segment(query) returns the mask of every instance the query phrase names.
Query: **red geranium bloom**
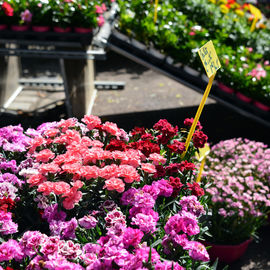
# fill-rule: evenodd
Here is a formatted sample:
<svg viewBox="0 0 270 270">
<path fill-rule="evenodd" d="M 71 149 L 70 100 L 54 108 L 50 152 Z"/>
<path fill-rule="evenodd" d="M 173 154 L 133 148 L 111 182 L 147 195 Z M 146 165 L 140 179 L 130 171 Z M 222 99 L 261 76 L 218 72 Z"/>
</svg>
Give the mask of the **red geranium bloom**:
<svg viewBox="0 0 270 270">
<path fill-rule="evenodd" d="M 4 11 L 5 15 L 9 16 L 13 16 L 13 9 L 9 3 L 5 2 L 2 4 L 2 8 Z"/>
<path fill-rule="evenodd" d="M 190 189 L 192 191 L 192 195 L 199 196 L 203 196 L 205 193 L 203 188 L 201 188 L 199 184 L 195 182 L 193 184 L 187 183 L 188 189 Z"/>
</svg>

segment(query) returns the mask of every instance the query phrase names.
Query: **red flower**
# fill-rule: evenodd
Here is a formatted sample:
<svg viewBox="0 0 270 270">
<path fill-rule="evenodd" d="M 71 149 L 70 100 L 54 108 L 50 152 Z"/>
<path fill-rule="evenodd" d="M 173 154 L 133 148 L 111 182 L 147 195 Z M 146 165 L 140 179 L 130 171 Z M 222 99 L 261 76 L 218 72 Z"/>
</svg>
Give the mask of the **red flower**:
<svg viewBox="0 0 270 270">
<path fill-rule="evenodd" d="M 187 183 L 188 189 L 190 189 L 192 191 L 192 195 L 198 196 L 202 196 L 206 193 L 204 193 L 204 189 L 200 187 L 200 185 L 198 183 L 194 182 L 193 184 Z"/>
<path fill-rule="evenodd" d="M 145 141 L 141 141 L 129 143 L 128 147 L 140 150 L 147 158 L 152 153 L 160 153 L 160 148 L 158 144 L 153 143 L 147 140 Z"/>
<path fill-rule="evenodd" d="M 14 270 L 14 269 L 8 266 L 4 269 L 7 270 Z"/>
<path fill-rule="evenodd" d="M 116 139 L 112 139 L 108 145 L 106 146 L 106 150 L 111 151 L 117 151 L 115 150 L 121 151 L 125 151 L 127 147 L 127 145 L 122 141 Z"/>
<path fill-rule="evenodd" d="M 172 196 L 176 196 L 180 193 L 179 192 L 183 185 L 181 182 L 180 178 L 179 177 L 175 177 L 175 178 L 171 176 L 169 178 L 169 182 L 170 184 L 173 188 L 173 192 Z"/>
<path fill-rule="evenodd" d="M 161 178 L 165 176 L 166 175 L 166 171 L 164 167 L 161 165 L 156 165 L 156 173 L 152 176 L 155 178 Z"/>
<path fill-rule="evenodd" d="M 133 136 L 137 135 L 141 135 L 145 134 L 145 128 L 143 127 L 136 127 L 131 131 L 131 135 Z"/>
<path fill-rule="evenodd" d="M 5 211 L 3 212 L 7 212 L 7 210 L 11 210 L 13 207 L 14 209 L 15 203 L 11 198 L 2 198 L 4 199 L 0 199 L 0 210 Z"/>
<path fill-rule="evenodd" d="M 192 118 L 186 118 L 184 121 L 184 125 L 188 127 L 191 127 L 193 123 L 194 119 Z M 198 121 L 196 126 L 196 130 L 197 129 L 201 130 L 203 128 L 199 121 Z"/>
<path fill-rule="evenodd" d="M 168 175 L 172 175 L 179 172 L 179 170 L 180 164 L 178 163 L 173 163 L 169 164 L 166 168 L 166 174 Z"/>
<path fill-rule="evenodd" d="M 13 9 L 9 3 L 5 2 L 2 4 L 2 8 L 4 11 L 5 15 L 9 16 L 13 16 Z"/>
<path fill-rule="evenodd" d="M 185 150 L 185 143 L 181 142 L 177 141 L 179 140 L 175 140 L 172 142 L 174 143 L 167 146 L 172 152 L 180 154 L 184 152 Z"/>
<path fill-rule="evenodd" d="M 195 147 L 198 148 L 203 148 L 208 139 L 207 135 L 206 135 L 201 131 L 195 131 L 193 137 L 193 142 Z"/>
<path fill-rule="evenodd" d="M 153 127 L 153 128 L 161 132 L 161 133 L 162 134 L 157 136 L 158 140 L 158 143 L 165 144 L 167 144 L 170 140 L 171 139 L 176 135 L 178 131 L 178 127 L 177 126 L 173 127 L 166 119 L 160 119 Z"/>
<path fill-rule="evenodd" d="M 195 168 L 195 164 L 194 164 L 190 162 L 187 162 L 186 160 L 181 162 L 179 167 L 181 172 L 183 172 L 185 170 L 194 170 Z"/>
</svg>

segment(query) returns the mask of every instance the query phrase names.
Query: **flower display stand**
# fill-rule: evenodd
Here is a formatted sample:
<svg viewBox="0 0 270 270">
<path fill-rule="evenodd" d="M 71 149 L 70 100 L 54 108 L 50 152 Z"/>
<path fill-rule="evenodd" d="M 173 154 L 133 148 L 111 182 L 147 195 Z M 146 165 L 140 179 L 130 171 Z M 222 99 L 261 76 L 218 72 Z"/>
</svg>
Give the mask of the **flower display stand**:
<svg viewBox="0 0 270 270">
<path fill-rule="evenodd" d="M 73 116 L 80 117 L 88 113 L 91 109 L 91 105 L 95 96 L 94 77 L 94 60 L 105 59 L 105 51 L 101 48 L 92 48 L 92 46 L 78 42 L 72 42 L 65 40 L 61 41 L 41 40 L 18 39 L 0 39 L 2 46 L 0 50 L 2 70 L 0 75 L 1 81 L 1 97 L 0 104 L 3 110 L 7 109 L 17 96 L 24 89 L 19 80 L 21 71 L 20 68 L 20 57 L 31 58 L 35 57 L 42 59 L 42 58 L 57 59 L 59 62 L 63 86 L 65 94 L 65 101 L 67 113 L 69 117 Z M 31 85 L 31 79 L 26 83 Z"/>
<path fill-rule="evenodd" d="M 90 113 L 93 105 L 96 92 L 96 88 L 101 89 L 120 89 L 124 87 L 123 82 L 96 82 L 94 76 L 94 60 L 104 60 L 106 56 L 104 48 L 107 46 L 106 41 L 109 37 L 116 12 L 117 5 L 112 5 L 111 9 L 106 15 L 106 22 L 101 28 L 95 31 L 65 32 L 57 33 L 51 30 L 46 32 L 42 31 L 27 30 L 22 32 L 5 29 L 1 31 L 0 44 L 0 107 L 1 111 L 5 111 L 26 86 L 49 85 L 61 86 L 64 88 L 66 109 L 68 117 L 74 116 L 80 118 Z M 59 68 L 62 80 L 40 79 L 35 78 L 31 79 L 27 79 L 21 78 L 21 57 L 27 58 L 54 59 L 58 60 L 59 64 Z"/>
</svg>

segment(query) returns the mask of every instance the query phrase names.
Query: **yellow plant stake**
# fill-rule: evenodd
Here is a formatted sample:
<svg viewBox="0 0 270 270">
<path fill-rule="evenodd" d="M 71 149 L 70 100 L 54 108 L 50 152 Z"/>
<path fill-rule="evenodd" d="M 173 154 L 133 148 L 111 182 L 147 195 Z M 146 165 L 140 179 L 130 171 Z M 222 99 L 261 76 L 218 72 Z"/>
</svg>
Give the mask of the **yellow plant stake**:
<svg viewBox="0 0 270 270">
<path fill-rule="evenodd" d="M 260 10 L 254 6 L 250 4 L 248 5 L 250 13 L 251 13 L 255 16 L 254 17 L 250 30 L 252 33 L 255 29 L 257 21 L 261 19 L 262 18 L 262 14 Z"/>
<path fill-rule="evenodd" d="M 199 162 L 201 162 L 200 169 L 199 173 L 197 177 L 196 182 L 200 182 L 201 178 L 205 163 L 206 159 L 206 157 L 210 152 L 210 148 L 208 144 L 206 144 L 204 148 L 200 149 L 199 148 L 199 153 L 200 154 L 196 153 L 196 156 Z"/>
<path fill-rule="evenodd" d="M 182 159 L 183 158 L 188 150 L 188 148 L 194 132 L 199 119 L 207 98 L 210 92 L 216 72 L 221 66 L 212 41 L 210 41 L 200 48 L 198 52 L 206 72 L 209 79 L 209 81 L 198 109 L 189 132 L 187 139 L 185 143 L 185 151 L 182 155 Z"/>
<path fill-rule="evenodd" d="M 158 0 L 155 0 L 155 5 L 154 18 L 154 23 L 156 23 L 157 19 L 157 14 L 158 4 Z"/>
</svg>

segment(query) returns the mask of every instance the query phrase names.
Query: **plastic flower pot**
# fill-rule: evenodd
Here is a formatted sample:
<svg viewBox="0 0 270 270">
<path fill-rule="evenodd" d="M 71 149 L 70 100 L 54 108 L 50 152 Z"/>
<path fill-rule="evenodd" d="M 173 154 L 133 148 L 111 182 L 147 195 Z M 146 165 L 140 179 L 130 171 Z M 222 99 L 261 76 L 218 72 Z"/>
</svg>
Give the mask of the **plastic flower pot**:
<svg viewBox="0 0 270 270">
<path fill-rule="evenodd" d="M 27 31 L 29 29 L 29 25 L 12 25 L 11 28 L 11 30 L 19 32 Z"/>
<path fill-rule="evenodd" d="M 243 101 L 247 103 L 250 103 L 252 100 L 253 99 L 239 92 L 236 92 L 236 94 L 237 98 L 238 98 Z"/>
<path fill-rule="evenodd" d="M 227 263 L 231 263 L 239 259 L 246 251 L 248 247 L 252 240 L 253 239 L 249 239 L 245 241 L 244 242 L 237 245 L 226 245 L 212 244 L 208 242 L 204 242 L 205 247 L 206 246 L 212 246 L 207 250 L 210 256 L 210 259 L 214 261 L 218 258 L 220 262 L 221 261 Z"/>
<path fill-rule="evenodd" d="M 262 110 L 267 112 L 270 111 L 270 107 L 260 102 L 256 101 L 255 100 L 253 104 L 258 108 Z"/>
<path fill-rule="evenodd" d="M 32 30 L 35 32 L 48 32 L 50 29 L 50 27 L 48 26 L 32 26 Z"/>
<path fill-rule="evenodd" d="M 219 89 L 229 94 L 233 94 L 235 91 L 235 90 L 225 85 L 220 82 L 218 82 L 218 85 Z"/>
<path fill-rule="evenodd" d="M 71 27 L 68 27 L 64 28 L 55 26 L 56 27 L 53 27 L 54 32 L 63 33 L 71 32 Z"/>
<path fill-rule="evenodd" d="M 7 25 L 5 24 L 0 24 L 0 31 L 3 30 L 7 29 Z"/>
<path fill-rule="evenodd" d="M 74 27 L 74 32 L 79 33 L 90 33 L 94 30 L 91 28 L 77 27 Z"/>
</svg>

